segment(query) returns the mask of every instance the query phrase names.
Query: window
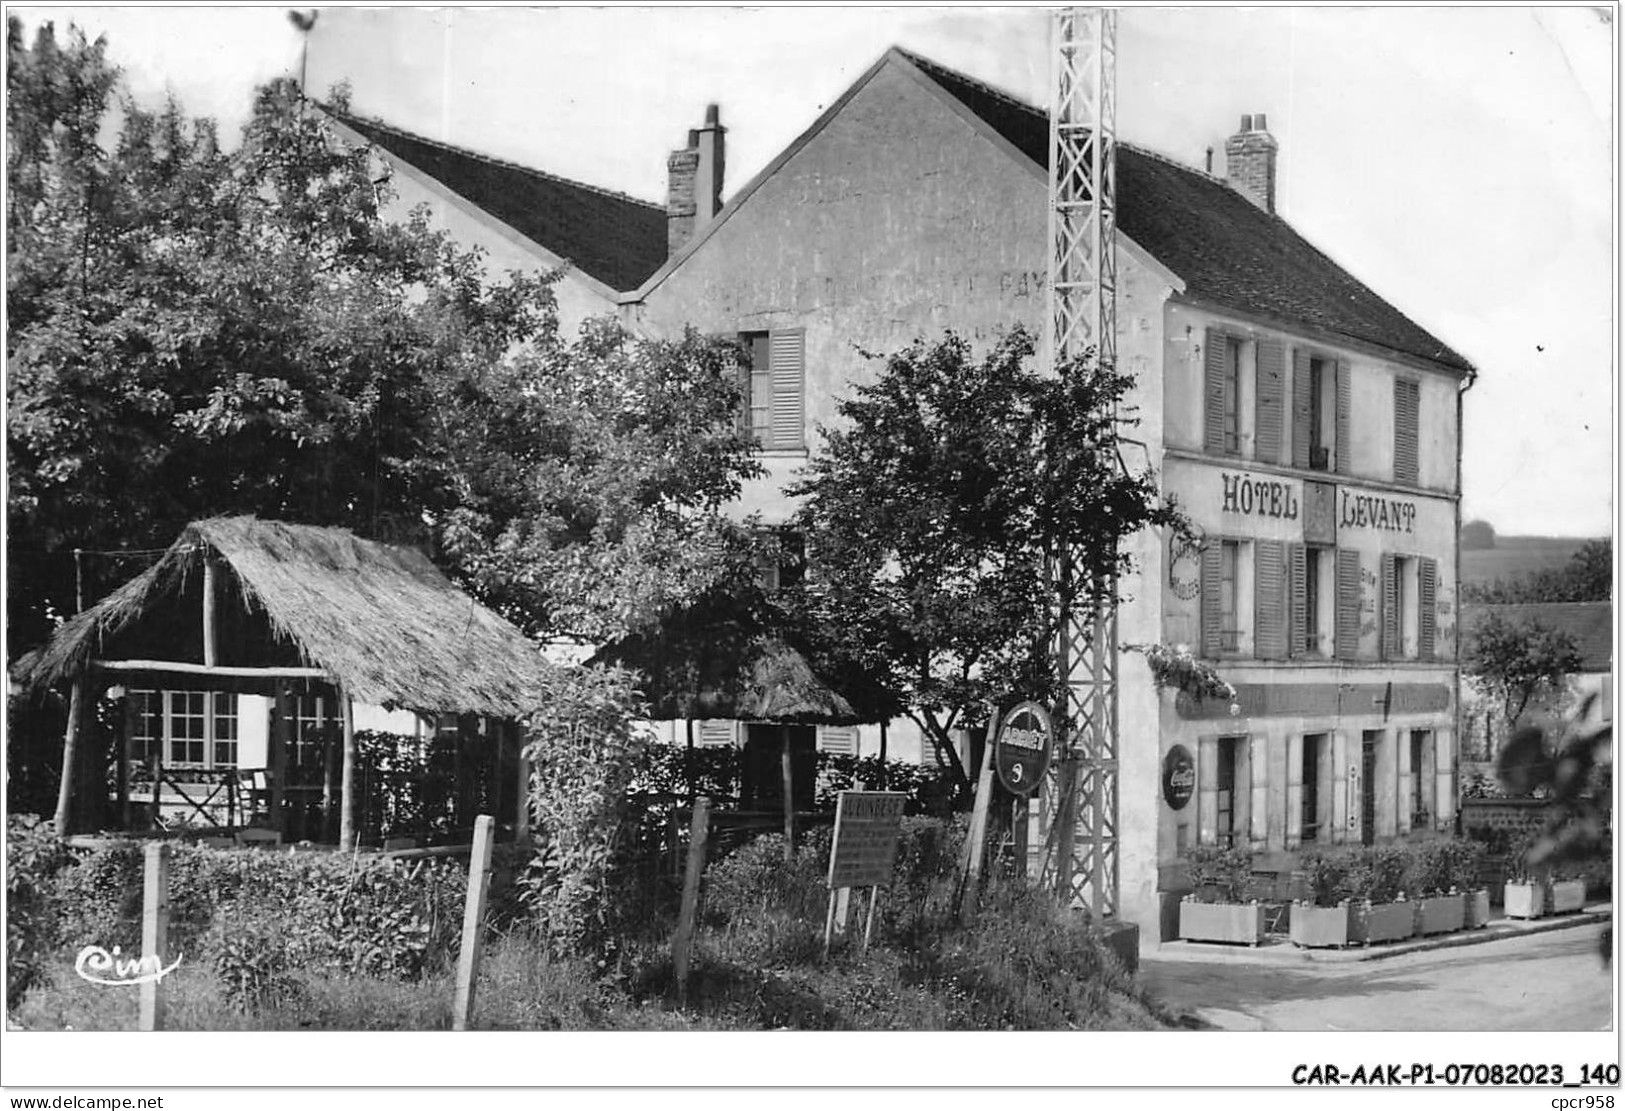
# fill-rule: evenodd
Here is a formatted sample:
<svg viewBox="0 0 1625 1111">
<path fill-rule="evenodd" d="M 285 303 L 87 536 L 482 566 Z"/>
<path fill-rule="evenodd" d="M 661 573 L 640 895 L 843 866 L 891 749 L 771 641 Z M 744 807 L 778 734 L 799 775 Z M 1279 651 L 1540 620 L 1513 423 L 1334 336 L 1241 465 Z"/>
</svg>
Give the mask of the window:
<svg viewBox="0 0 1625 1111">
<path fill-rule="evenodd" d="M 321 768 L 324 764 L 325 756 L 324 746 L 332 732 L 337 729 L 337 708 L 332 699 L 322 696 L 305 694 L 297 697 L 295 707 L 292 764 L 297 767 Z M 451 729 L 456 729 L 456 715 L 451 715 Z"/>
<path fill-rule="evenodd" d="M 155 751 L 160 751 L 165 765 L 203 768 L 234 768 L 237 762 L 238 716 L 236 695 L 222 692 L 178 691 L 133 691 L 131 722 L 134 757 L 139 760 L 149 760 Z"/>
<path fill-rule="evenodd" d="M 1410 796 L 1409 802 L 1411 815 L 1410 828 L 1414 830 L 1423 830 L 1431 828 L 1432 820 L 1428 801 L 1434 777 L 1432 733 L 1428 730 L 1412 730 L 1409 739 Z"/>
<path fill-rule="evenodd" d="M 1335 359 L 1300 348 L 1294 351 L 1293 378 L 1293 432 L 1292 465 L 1311 470 L 1349 472 L 1348 431 L 1350 391 L 1347 365 Z"/>
<path fill-rule="evenodd" d="M 1323 635 L 1331 624 L 1328 604 L 1331 600 L 1331 592 L 1322 586 L 1330 579 L 1329 569 L 1331 549 L 1311 547 L 1306 551 L 1304 612 L 1305 624 L 1302 651 L 1310 655 L 1326 655 Z"/>
<path fill-rule="evenodd" d="M 1394 478 L 1395 483 L 1417 484 L 1419 479 L 1418 431 L 1419 427 L 1419 383 L 1411 379 L 1395 379 L 1394 386 Z"/>
<path fill-rule="evenodd" d="M 1250 561 L 1252 544 L 1238 540 L 1220 540 L 1209 544 L 1202 552 L 1201 579 L 1202 654 L 1210 656 L 1225 654 L 1243 654 L 1253 651 L 1247 619 L 1252 612 L 1254 571 Z"/>
<path fill-rule="evenodd" d="M 1386 659 L 1408 659 L 1431 658 L 1434 652 L 1436 620 L 1435 609 L 1437 562 L 1428 558 L 1383 553 L 1381 567 L 1381 641 L 1382 657 Z"/>
<path fill-rule="evenodd" d="M 1320 785 L 1321 770 L 1326 758 L 1325 747 L 1329 736 L 1322 734 L 1305 734 L 1302 739 L 1302 786 L 1300 820 L 1301 840 L 1306 843 L 1318 841 L 1322 823 L 1320 809 L 1321 802 Z"/>
<path fill-rule="evenodd" d="M 1217 803 L 1217 843 L 1224 846 L 1231 845 L 1234 841 L 1236 829 L 1236 804 L 1237 756 L 1239 745 L 1246 739 L 1239 737 L 1222 737 L 1218 739 L 1216 777 Z"/>
<path fill-rule="evenodd" d="M 804 331 L 796 329 L 741 334 L 740 339 L 750 364 L 742 374 L 741 385 L 745 397 L 740 419 L 763 450 L 801 450 L 805 448 L 804 416 Z"/>
<path fill-rule="evenodd" d="M 780 529 L 766 537 L 772 541 L 772 549 L 758 557 L 758 580 L 763 589 L 771 593 L 785 587 L 796 585 L 803 580 L 805 567 L 805 539 L 803 534 L 793 529 Z"/>
<path fill-rule="evenodd" d="M 1208 329 L 1204 354 L 1204 447 L 1207 452 L 1240 456 L 1243 442 L 1250 430 L 1244 427 L 1244 415 L 1247 411 L 1243 395 L 1243 340 L 1215 329 Z"/>
</svg>

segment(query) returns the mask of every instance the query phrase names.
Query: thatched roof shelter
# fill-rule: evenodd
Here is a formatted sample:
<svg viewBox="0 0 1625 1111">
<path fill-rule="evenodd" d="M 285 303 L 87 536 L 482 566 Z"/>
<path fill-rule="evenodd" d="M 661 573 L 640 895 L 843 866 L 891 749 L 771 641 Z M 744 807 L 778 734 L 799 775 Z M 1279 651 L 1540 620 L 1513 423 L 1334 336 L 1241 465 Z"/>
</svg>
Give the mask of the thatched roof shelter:
<svg viewBox="0 0 1625 1111">
<path fill-rule="evenodd" d="M 358 702 L 430 712 L 459 712 L 516 718 L 531 709 L 550 665 L 519 629 L 454 586 L 423 554 L 410 549 L 357 538 L 347 531 L 241 517 L 210 518 L 191 524 L 153 566 L 63 625 L 46 645 L 17 661 L 12 677 L 35 689 L 80 676 L 101 661 L 139 659 L 161 662 L 206 659 L 197 613 L 203 604 L 206 565 L 215 595 L 232 603 L 218 606 L 222 663 L 247 672 L 256 667 L 301 665 L 319 671 Z"/>
</svg>

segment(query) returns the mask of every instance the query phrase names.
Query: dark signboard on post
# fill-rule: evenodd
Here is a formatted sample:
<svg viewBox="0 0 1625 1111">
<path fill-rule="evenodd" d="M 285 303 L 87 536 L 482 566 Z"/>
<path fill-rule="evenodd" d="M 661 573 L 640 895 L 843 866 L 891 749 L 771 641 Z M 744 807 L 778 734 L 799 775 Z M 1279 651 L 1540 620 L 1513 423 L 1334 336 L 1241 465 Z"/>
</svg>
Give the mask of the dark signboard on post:
<svg viewBox="0 0 1625 1111">
<path fill-rule="evenodd" d="M 1196 779 L 1195 762 L 1190 752 L 1185 746 L 1176 744 L 1166 753 L 1163 765 L 1162 785 L 1164 798 L 1170 808 L 1177 811 L 1187 805 L 1194 792 Z"/>
<path fill-rule="evenodd" d="M 908 796 L 904 792 L 844 791 L 839 793 L 830 862 L 828 885 L 832 892 L 845 887 L 869 887 L 890 885 L 897 853 L 901 819 Z"/>
<path fill-rule="evenodd" d="M 1049 763 L 1054 741 L 1053 723 L 1047 711 L 1036 702 L 1017 703 L 1002 719 L 995 744 L 995 766 L 1000 782 L 1012 793 L 1025 796 L 1031 793 L 1041 781 Z"/>
</svg>

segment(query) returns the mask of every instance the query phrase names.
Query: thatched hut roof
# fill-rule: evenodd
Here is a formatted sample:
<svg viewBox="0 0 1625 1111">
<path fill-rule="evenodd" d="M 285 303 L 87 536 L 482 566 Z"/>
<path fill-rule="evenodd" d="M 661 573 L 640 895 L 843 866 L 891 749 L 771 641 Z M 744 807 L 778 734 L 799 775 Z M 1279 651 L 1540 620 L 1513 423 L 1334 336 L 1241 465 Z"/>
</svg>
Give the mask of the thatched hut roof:
<svg viewBox="0 0 1625 1111">
<path fill-rule="evenodd" d="M 550 666 L 519 629 L 454 586 L 423 554 L 407 548 L 359 539 L 347 531 L 241 517 L 203 519 L 188 526 L 156 564 L 62 626 L 47 644 L 18 661 L 12 676 L 27 687 L 42 687 L 82 673 L 109 641 L 179 594 L 212 552 L 234 573 L 244 605 L 261 610 L 274 637 L 294 648 L 305 666 L 323 669 L 353 698 L 364 703 L 426 711 L 517 716 L 531 709 Z"/>
</svg>

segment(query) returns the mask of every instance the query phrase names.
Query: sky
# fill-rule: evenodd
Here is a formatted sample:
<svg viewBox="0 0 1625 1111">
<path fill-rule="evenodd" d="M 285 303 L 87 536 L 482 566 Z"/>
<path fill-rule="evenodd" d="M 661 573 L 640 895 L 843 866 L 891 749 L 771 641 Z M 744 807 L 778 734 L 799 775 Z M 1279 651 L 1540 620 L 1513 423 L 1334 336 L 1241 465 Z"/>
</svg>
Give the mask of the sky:
<svg viewBox="0 0 1625 1111">
<path fill-rule="evenodd" d="M 1481 373 L 1464 401 L 1463 517 L 1488 519 L 1501 534 L 1584 536 L 1613 532 L 1616 148 L 1613 9 L 1536 7 L 1366 8 L 1126 7 L 1119 14 L 1118 137 L 1200 167 L 1210 145 L 1221 171 L 1223 141 L 1244 114 L 1264 112 L 1279 143 L 1278 211 L 1315 245 L 1474 364 Z M 901 45 L 1042 105 L 1049 95 L 1048 13 L 1029 7 L 437 9 L 323 8 L 308 38 L 307 85 L 315 95 L 347 80 L 354 109 L 414 132 L 649 200 L 664 200 L 666 158 L 715 101 L 729 130 L 725 200 L 797 136 L 890 45 Z M 257 82 L 300 70 L 301 37 L 282 8 L 59 8 L 11 7 L 30 28 L 44 16 L 108 35 L 111 53 L 142 100 L 173 92 L 192 114 L 216 116 L 234 134 Z"/>
</svg>

